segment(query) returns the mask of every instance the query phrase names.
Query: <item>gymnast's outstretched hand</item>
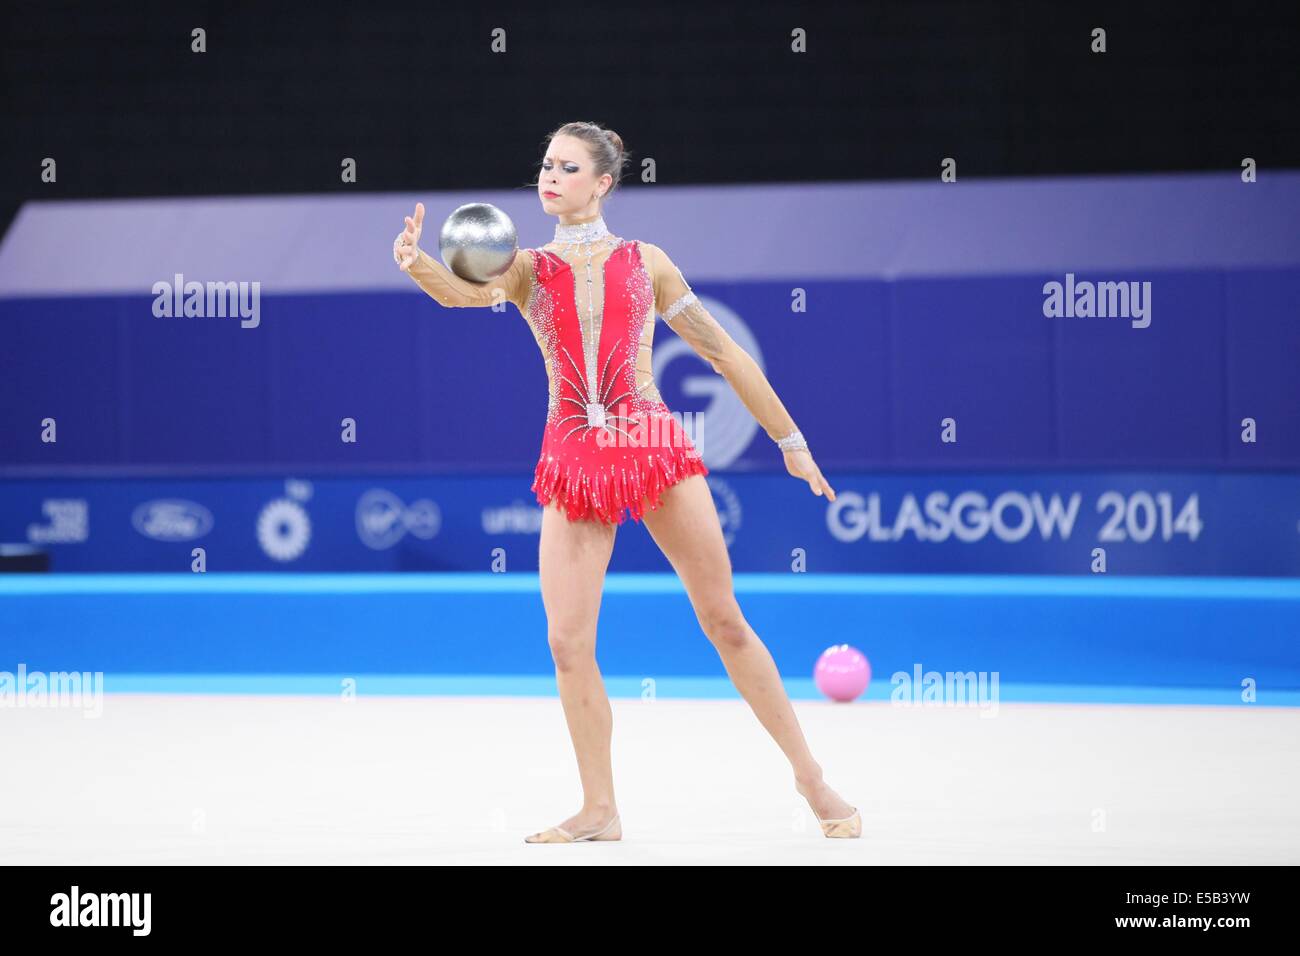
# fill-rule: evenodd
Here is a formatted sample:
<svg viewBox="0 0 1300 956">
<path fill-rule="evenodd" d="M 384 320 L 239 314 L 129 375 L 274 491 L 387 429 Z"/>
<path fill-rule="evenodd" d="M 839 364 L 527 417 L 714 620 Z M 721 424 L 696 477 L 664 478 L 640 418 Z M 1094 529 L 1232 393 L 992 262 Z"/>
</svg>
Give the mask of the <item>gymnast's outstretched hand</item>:
<svg viewBox="0 0 1300 956">
<path fill-rule="evenodd" d="M 425 210 L 422 203 L 417 203 L 414 212 L 414 217 L 409 216 L 405 217 L 406 228 L 399 234 L 394 243 L 394 257 L 401 271 L 406 272 L 417 260 L 419 255 L 418 242 L 421 234 Z"/>
<path fill-rule="evenodd" d="M 788 472 L 793 476 L 808 481 L 811 489 L 814 494 L 826 496 L 830 501 L 834 501 L 836 496 L 833 489 L 824 477 L 807 449 L 797 449 L 784 452 L 784 459 Z"/>
</svg>

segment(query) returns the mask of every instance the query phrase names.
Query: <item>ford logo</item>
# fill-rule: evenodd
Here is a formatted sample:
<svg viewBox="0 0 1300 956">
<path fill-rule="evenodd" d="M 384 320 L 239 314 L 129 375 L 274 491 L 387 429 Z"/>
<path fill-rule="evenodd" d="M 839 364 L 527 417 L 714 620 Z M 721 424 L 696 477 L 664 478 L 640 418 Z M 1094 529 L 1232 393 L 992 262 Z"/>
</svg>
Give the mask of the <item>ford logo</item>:
<svg viewBox="0 0 1300 956">
<path fill-rule="evenodd" d="M 185 541 L 200 538 L 211 530 L 214 522 L 211 512 L 199 504 L 185 500 L 170 499 L 150 501 L 140 505 L 133 511 L 132 522 L 138 533 L 155 540 L 164 541 Z"/>
</svg>

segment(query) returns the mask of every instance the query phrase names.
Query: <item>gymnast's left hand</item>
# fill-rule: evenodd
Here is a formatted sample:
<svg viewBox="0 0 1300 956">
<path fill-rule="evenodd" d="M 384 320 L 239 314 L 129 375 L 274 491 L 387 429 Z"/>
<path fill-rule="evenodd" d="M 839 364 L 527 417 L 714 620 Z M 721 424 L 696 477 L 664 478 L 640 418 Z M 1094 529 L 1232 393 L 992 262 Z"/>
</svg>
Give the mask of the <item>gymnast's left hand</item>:
<svg viewBox="0 0 1300 956">
<path fill-rule="evenodd" d="M 796 449 L 784 453 L 784 459 L 788 472 L 793 476 L 808 481 L 813 494 L 825 495 L 830 501 L 834 501 L 836 496 L 833 489 L 820 471 L 808 450 L 804 449 Z"/>
</svg>

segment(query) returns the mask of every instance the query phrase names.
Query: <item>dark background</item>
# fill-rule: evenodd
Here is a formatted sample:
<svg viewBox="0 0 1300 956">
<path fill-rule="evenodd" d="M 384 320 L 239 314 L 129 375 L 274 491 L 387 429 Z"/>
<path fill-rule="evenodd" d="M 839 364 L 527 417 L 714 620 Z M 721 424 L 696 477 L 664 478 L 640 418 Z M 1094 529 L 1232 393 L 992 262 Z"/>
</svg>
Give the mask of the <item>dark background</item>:
<svg viewBox="0 0 1300 956">
<path fill-rule="evenodd" d="M 633 188 L 642 157 L 654 157 L 660 183 L 809 181 L 937 177 L 942 157 L 956 157 L 960 177 L 1234 169 L 1249 155 L 1266 169 L 1300 166 L 1300 43 L 1295 4 L 948 2 L 660 5 L 520 3 L 288 4 L 254 3 L 99 4 L 48 2 L 7 6 L 0 15 L 1 227 L 27 198 L 487 188 L 527 184 L 549 130 L 566 120 L 591 119 L 619 130 L 632 154 L 627 183 Z M 808 30 L 808 54 L 790 52 L 790 30 L 798 25 Z M 47 155 L 58 160 L 58 183 L 40 183 L 40 162 Z M 1108 53 L 1090 53 L 1090 30 L 1107 28 Z M 358 160 L 358 183 L 340 182 L 342 157 Z M 207 29 L 207 53 L 190 53 L 190 29 Z M 489 52 L 490 31 L 507 29 L 507 54 Z"/>
</svg>

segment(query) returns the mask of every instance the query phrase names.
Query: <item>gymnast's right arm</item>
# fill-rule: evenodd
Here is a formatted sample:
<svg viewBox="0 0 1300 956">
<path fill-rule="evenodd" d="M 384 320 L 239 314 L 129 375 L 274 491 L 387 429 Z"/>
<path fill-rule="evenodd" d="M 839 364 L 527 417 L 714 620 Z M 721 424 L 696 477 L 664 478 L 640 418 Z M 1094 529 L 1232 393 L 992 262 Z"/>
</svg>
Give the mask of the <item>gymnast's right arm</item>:
<svg viewBox="0 0 1300 956">
<path fill-rule="evenodd" d="M 511 301 L 523 312 L 531 278 L 532 256 L 525 250 L 518 250 L 509 268 L 502 275 L 482 284 L 461 278 L 418 247 L 424 215 L 423 203 L 417 203 L 414 217 L 405 217 L 406 228 L 394 242 L 394 257 L 402 271 L 406 272 L 426 293 L 445 307 L 483 307 Z"/>
</svg>

